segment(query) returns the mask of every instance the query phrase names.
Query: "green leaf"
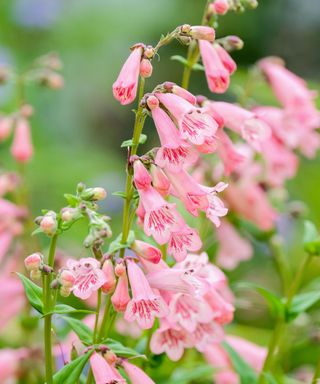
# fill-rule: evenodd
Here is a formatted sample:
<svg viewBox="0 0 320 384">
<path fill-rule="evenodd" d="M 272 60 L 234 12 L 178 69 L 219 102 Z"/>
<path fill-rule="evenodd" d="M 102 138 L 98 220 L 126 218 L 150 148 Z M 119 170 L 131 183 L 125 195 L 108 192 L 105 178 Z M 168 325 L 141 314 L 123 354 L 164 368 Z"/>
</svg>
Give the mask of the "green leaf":
<svg viewBox="0 0 320 384">
<path fill-rule="evenodd" d="M 91 344 L 93 340 L 93 332 L 83 321 L 69 317 L 65 316 L 61 316 L 69 325 L 74 332 L 79 336 L 80 340 L 85 342 L 89 344 Z"/>
<path fill-rule="evenodd" d="M 135 235 L 134 231 L 130 231 L 128 235 L 127 241 L 124 243 L 121 242 L 122 236 L 122 232 L 109 246 L 108 253 L 114 254 L 115 253 L 119 250 L 125 248 L 129 248 L 135 240 Z"/>
<path fill-rule="evenodd" d="M 26 295 L 32 307 L 34 307 L 39 313 L 43 313 L 43 304 L 42 299 L 43 295 L 42 288 L 38 286 L 25 276 L 23 274 L 17 273 L 17 274 L 21 280 L 25 290 Z"/>
<path fill-rule="evenodd" d="M 62 314 L 75 313 L 79 313 L 92 314 L 96 312 L 90 310 L 84 309 L 77 309 L 71 306 L 64 304 L 57 304 L 52 312 L 54 314 Z"/>
<path fill-rule="evenodd" d="M 145 357 L 144 355 L 140 355 L 137 351 L 131 348 L 129 348 L 125 346 L 118 341 L 114 340 L 110 338 L 105 339 L 107 340 L 102 341 L 102 343 L 107 345 L 115 354 L 124 357 L 131 357 L 135 356 L 138 357 Z"/>
<path fill-rule="evenodd" d="M 126 140 L 122 142 L 121 147 L 122 148 L 127 147 L 131 147 L 135 144 L 133 144 L 133 140 L 131 139 L 127 140 Z M 144 144 L 147 140 L 147 135 L 143 134 L 140 134 L 139 140 L 139 144 Z"/>
<path fill-rule="evenodd" d="M 303 242 L 304 248 L 306 252 L 312 255 L 320 255 L 320 238 L 319 233 L 315 225 L 310 221 L 306 220 L 304 223 L 304 231 Z"/>
<path fill-rule="evenodd" d="M 264 377 L 265 381 L 266 384 L 276 384 L 278 383 L 272 374 L 268 372 L 263 372 L 262 375 Z"/>
<path fill-rule="evenodd" d="M 126 199 L 127 196 L 125 192 L 123 191 L 115 191 L 117 192 L 113 192 L 112 195 L 114 196 L 118 196 L 122 198 Z"/>
<path fill-rule="evenodd" d="M 240 383 L 243 384 L 256 384 L 257 382 L 257 376 L 255 372 L 253 370 L 240 356 L 228 343 L 224 342 L 222 344 L 224 349 L 225 349 L 229 356 L 232 362 L 232 364 L 237 373 L 239 374 L 240 378 Z"/>
<path fill-rule="evenodd" d="M 290 308 L 288 310 L 289 319 L 291 320 L 298 316 L 299 314 L 304 312 L 314 305 L 316 302 L 320 300 L 320 292 L 318 289 L 317 291 L 313 291 L 299 294 L 294 297 L 291 304 Z"/>
<path fill-rule="evenodd" d="M 39 227 L 35 229 L 31 234 L 31 236 L 38 235 L 36 234 L 43 233 L 42 229 Z"/>
<path fill-rule="evenodd" d="M 202 381 L 212 379 L 212 377 L 214 370 L 212 366 L 205 364 L 201 364 L 203 365 L 199 365 L 192 367 L 182 367 L 175 370 L 172 375 L 169 381 L 166 381 L 166 384 L 187 384 L 191 382 L 198 382 L 198 379 Z"/>
<path fill-rule="evenodd" d="M 71 207 L 76 207 L 78 205 L 79 201 L 78 197 L 74 195 L 70 194 L 66 194 L 68 193 L 64 194 L 64 196 L 68 203 Z"/>
<path fill-rule="evenodd" d="M 262 297 L 263 296 L 267 303 L 269 307 L 271 312 L 274 316 L 278 316 L 283 317 L 285 313 L 285 305 L 279 296 L 278 296 L 272 292 L 254 283 L 246 282 L 241 282 L 235 285 L 236 288 L 252 289 L 259 293 Z"/>
<path fill-rule="evenodd" d="M 181 63 L 185 66 L 188 67 L 189 65 L 189 64 L 186 58 L 179 55 L 172 55 L 170 59 L 174 61 L 177 61 Z"/>
<path fill-rule="evenodd" d="M 59 371 L 53 376 L 53 383 L 56 384 L 72 384 L 76 383 L 80 376 L 84 368 L 93 352 L 93 350 L 89 351 L 85 354 L 80 356 L 66 365 Z"/>
<path fill-rule="evenodd" d="M 196 63 L 192 66 L 192 70 L 197 71 L 203 71 L 205 70 L 203 65 L 199 64 L 200 63 Z"/>
</svg>

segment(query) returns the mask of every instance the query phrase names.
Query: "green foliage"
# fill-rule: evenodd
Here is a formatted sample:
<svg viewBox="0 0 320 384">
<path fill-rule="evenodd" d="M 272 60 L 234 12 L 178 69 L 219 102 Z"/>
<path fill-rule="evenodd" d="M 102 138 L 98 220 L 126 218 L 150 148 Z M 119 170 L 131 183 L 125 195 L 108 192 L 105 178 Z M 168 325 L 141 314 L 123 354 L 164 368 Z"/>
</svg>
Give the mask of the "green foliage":
<svg viewBox="0 0 320 384">
<path fill-rule="evenodd" d="M 294 297 L 288 311 L 287 315 L 288 319 L 292 320 L 297 317 L 300 313 L 302 313 L 306 311 L 310 308 L 316 303 L 320 300 L 320 292 L 319 290 L 317 291 L 313 291 L 299 294 L 295 296 Z"/>
<path fill-rule="evenodd" d="M 127 248 L 131 248 L 130 247 L 135 240 L 135 235 L 134 231 L 130 231 L 126 242 L 124 243 L 121 242 L 122 236 L 122 232 L 110 245 L 108 251 L 108 253 L 112 254 L 115 253 L 121 249 Z"/>
<path fill-rule="evenodd" d="M 27 298 L 32 307 L 36 309 L 39 313 L 43 314 L 43 303 L 42 298 L 43 296 L 42 289 L 22 274 L 18 273 L 17 274 L 21 280 L 24 287 Z"/>
<path fill-rule="evenodd" d="M 146 357 L 143 355 L 139 355 L 136 350 L 126 347 L 121 343 L 118 341 L 114 340 L 110 338 L 106 338 L 108 339 L 102 341 L 101 344 L 105 344 L 109 348 L 117 355 L 121 357 Z"/>
<path fill-rule="evenodd" d="M 311 255 L 320 255 L 320 236 L 315 224 L 310 221 L 305 221 L 304 224 L 304 233 L 303 242 L 304 248 L 307 253 Z"/>
<path fill-rule="evenodd" d="M 122 142 L 121 147 L 121 148 L 130 147 L 134 146 L 133 140 L 131 139 L 127 140 L 126 140 Z M 139 140 L 139 144 L 144 144 L 147 140 L 147 135 L 143 134 L 140 134 Z"/>
<path fill-rule="evenodd" d="M 71 317 L 63 316 L 62 318 L 66 321 L 74 332 L 78 335 L 79 339 L 87 344 L 92 344 L 93 338 L 93 333 L 91 329 L 81 320 L 76 319 Z"/>
</svg>

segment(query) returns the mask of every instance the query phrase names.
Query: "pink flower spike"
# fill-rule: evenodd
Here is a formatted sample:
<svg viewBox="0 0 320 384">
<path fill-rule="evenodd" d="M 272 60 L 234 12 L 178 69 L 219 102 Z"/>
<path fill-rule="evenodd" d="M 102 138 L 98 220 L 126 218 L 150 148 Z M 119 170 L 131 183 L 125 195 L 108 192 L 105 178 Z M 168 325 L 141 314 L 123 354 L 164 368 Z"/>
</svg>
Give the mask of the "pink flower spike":
<svg viewBox="0 0 320 384">
<path fill-rule="evenodd" d="M 167 109 L 176 121 L 177 121 L 182 138 L 189 141 L 193 144 L 201 146 L 207 137 L 213 137 L 217 131 L 218 125 L 214 119 L 203 110 L 201 108 L 197 108 L 182 98 L 171 93 L 157 93 L 156 95 L 160 101 Z"/>
<path fill-rule="evenodd" d="M 94 352 L 90 358 L 90 364 L 92 369 L 96 384 L 122 384 L 126 383 L 126 380 L 120 376 L 120 374 L 111 366 L 107 362 L 102 356 Z"/>
<path fill-rule="evenodd" d="M 132 384 L 155 384 L 155 382 L 138 367 L 128 362 L 127 360 L 122 360 L 122 365 Z"/>
<path fill-rule="evenodd" d="M 75 296 L 80 298 L 84 300 L 89 298 L 93 292 L 97 291 L 106 281 L 106 277 L 100 268 L 100 262 L 95 259 L 91 258 L 83 258 L 78 261 L 70 259 L 67 262 L 67 268 L 74 274 L 75 278 L 74 284 L 72 290 Z"/>
<path fill-rule="evenodd" d="M 169 238 L 170 234 L 170 229 L 175 222 L 176 212 L 175 208 L 175 204 L 171 204 L 166 201 L 153 187 L 150 187 L 146 190 L 138 190 L 140 197 L 141 202 L 145 210 L 144 221 L 144 231 L 148 237 L 149 236 L 152 235 L 159 244 L 163 244 L 167 242 Z"/>
<path fill-rule="evenodd" d="M 162 256 L 161 251 L 157 248 L 145 242 L 139 240 L 135 240 L 131 247 L 131 248 L 138 256 L 143 258 L 155 264 L 159 263 L 159 260 L 160 262 Z"/>
<path fill-rule="evenodd" d="M 206 26 L 192 26 L 189 33 L 192 38 L 200 40 L 206 40 L 210 42 L 213 42 L 215 39 L 215 31 L 213 28 Z"/>
<path fill-rule="evenodd" d="M 125 312 L 127 306 L 131 299 L 129 294 L 128 281 L 127 275 L 128 274 L 124 273 L 119 277 L 118 282 L 115 291 L 111 297 L 111 301 L 115 310 L 118 312 Z"/>
<path fill-rule="evenodd" d="M 237 67 L 236 63 L 234 61 L 229 54 L 221 45 L 217 44 L 215 44 L 215 49 L 219 56 L 221 61 L 226 69 L 229 71 L 230 75 L 234 73 L 236 71 Z"/>
<path fill-rule="evenodd" d="M 134 48 L 130 55 L 124 64 L 117 79 L 113 85 L 113 94 L 116 99 L 123 105 L 129 104 L 134 101 L 137 91 L 138 81 L 140 69 L 140 65 L 143 48 L 139 45 Z"/>
<path fill-rule="evenodd" d="M 166 305 L 161 296 L 155 294 L 152 290 L 146 278 L 141 269 L 137 266 L 133 260 L 127 260 L 127 263 L 129 279 L 132 292 L 132 299 L 128 304 L 124 317 L 129 322 L 136 320 L 142 329 L 150 329 L 153 325 L 155 317 L 162 317 L 167 315 L 168 311 L 167 305 Z"/>
<path fill-rule="evenodd" d="M 33 154 L 33 147 L 31 139 L 30 127 L 29 122 L 25 119 L 19 118 L 16 123 L 13 142 L 11 148 L 11 153 L 17 162 L 23 163 L 28 162 L 31 158 Z"/>
<path fill-rule="evenodd" d="M 133 165 L 134 171 L 134 182 L 137 189 L 146 189 L 151 186 L 152 178 L 143 164 L 140 160 L 136 160 Z"/>
<path fill-rule="evenodd" d="M 205 68 L 205 72 L 207 80 L 208 86 L 211 92 L 220 93 L 224 93 L 228 89 L 230 80 L 230 73 L 228 69 L 224 65 L 216 49 L 217 45 L 213 45 L 207 41 L 199 40 L 199 46 L 203 64 Z"/>
<path fill-rule="evenodd" d="M 158 107 L 151 110 L 152 116 L 158 132 L 161 144 L 161 146 L 158 150 L 155 160 L 156 165 L 160 166 L 162 168 L 166 166 L 171 170 L 175 172 L 179 171 L 182 167 L 185 161 L 191 156 L 190 147 L 187 143 L 182 140 L 176 127 L 172 121 L 166 113 L 159 107 Z"/>
<path fill-rule="evenodd" d="M 155 354 L 160 354 L 165 352 L 168 356 L 170 360 L 175 361 L 180 360 L 184 352 L 184 349 L 192 347 L 193 343 L 192 336 L 182 328 L 177 325 L 171 325 L 166 319 L 160 320 L 160 328 L 155 331 L 151 337 L 150 346 L 151 351 Z"/>
</svg>

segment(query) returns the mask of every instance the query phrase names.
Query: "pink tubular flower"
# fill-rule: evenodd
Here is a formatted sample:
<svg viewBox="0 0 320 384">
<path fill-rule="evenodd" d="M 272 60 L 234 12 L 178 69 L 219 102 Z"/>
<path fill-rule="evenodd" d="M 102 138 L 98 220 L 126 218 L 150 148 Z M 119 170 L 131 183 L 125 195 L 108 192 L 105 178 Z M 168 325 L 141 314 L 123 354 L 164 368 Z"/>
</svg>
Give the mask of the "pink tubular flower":
<svg viewBox="0 0 320 384">
<path fill-rule="evenodd" d="M 93 292 L 97 291 L 106 281 L 106 277 L 100 268 L 100 262 L 95 259 L 91 258 L 83 258 L 78 261 L 70 259 L 67 262 L 67 268 L 74 274 L 75 278 L 74 284 L 72 288 L 74 295 L 84 300 L 89 298 Z"/>
<path fill-rule="evenodd" d="M 109 259 L 108 259 L 103 263 L 102 270 L 106 278 L 106 282 L 104 283 L 102 287 L 102 291 L 105 293 L 112 293 L 116 285 L 116 279 L 115 277 L 113 264 L 111 260 Z"/>
<path fill-rule="evenodd" d="M 194 344 L 196 349 L 200 352 L 202 352 L 206 349 L 207 345 L 214 343 L 221 342 L 224 337 L 224 331 L 222 325 L 218 324 L 213 321 L 207 323 L 198 323 L 197 327 L 193 333 Z"/>
<path fill-rule="evenodd" d="M 0 142 L 4 140 L 10 135 L 12 128 L 13 122 L 12 118 L 3 116 L 0 116 Z"/>
<path fill-rule="evenodd" d="M 217 264 L 221 267 L 226 269 L 231 270 L 237 267 L 240 262 L 247 260 L 251 258 L 253 254 L 253 250 L 251 245 L 249 241 L 240 236 L 236 230 L 227 220 L 223 220 L 222 225 L 218 228 L 216 232 L 219 243 L 219 249 L 217 255 Z"/>
<path fill-rule="evenodd" d="M 182 357 L 185 348 L 191 348 L 193 344 L 192 338 L 190 334 L 180 327 L 176 325 L 172 325 L 166 320 L 161 320 L 160 324 L 160 328 L 155 331 L 151 337 L 150 346 L 151 351 L 155 354 L 160 354 L 165 352 L 168 356 L 170 360 L 174 361 L 178 361 Z"/>
<path fill-rule="evenodd" d="M 166 91 L 169 92 L 170 92 L 184 99 L 190 103 L 190 104 L 195 105 L 196 103 L 196 97 L 191 93 L 187 90 L 183 88 L 172 82 L 165 82 L 163 85 Z"/>
<path fill-rule="evenodd" d="M 229 5 L 228 0 L 216 0 L 208 6 L 211 8 L 209 8 L 213 13 L 222 15 L 226 14 L 229 9 L 230 6 Z"/>
<path fill-rule="evenodd" d="M 0 350 L 0 382 L 4 384 L 9 383 L 16 383 L 19 377 L 19 372 L 21 365 L 22 361 L 29 356 L 29 352 L 26 348 L 14 349 L 5 348 Z"/>
<path fill-rule="evenodd" d="M 190 31 L 189 33 L 192 38 L 200 40 L 206 40 L 210 42 L 213 42 L 215 39 L 215 31 L 213 28 L 206 26 L 191 26 Z"/>
<path fill-rule="evenodd" d="M 152 178 L 140 160 L 136 160 L 138 161 L 135 161 L 133 166 L 134 170 L 134 182 L 137 189 L 146 189 L 150 187 L 151 186 Z"/>
<path fill-rule="evenodd" d="M 270 137 L 271 131 L 269 126 L 255 114 L 243 108 L 233 104 L 224 102 L 210 102 L 210 108 L 220 115 L 224 120 L 225 126 L 239 134 L 256 150 L 259 151 L 261 150 L 261 143 L 265 140 Z"/>
<path fill-rule="evenodd" d="M 94 352 L 90 358 L 90 364 L 92 369 L 96 384 L 123 384 L 127 382 L 117 371 L 117 370 L 110 365 L 108 363 L 102 356 Z"/>
<path fill-rule="evenodd" d="M 244 159 L 243 155 L 240 154 L 235 148 L 233 143 L 227 134 L 223 130 L 219 130 L 217 135 L 219 143 L 217 150 L 218 155 L 222 161 L 224 167 L 224 171 L 227 176 L 231 174 Z"/>
<path fill-rule="evenodd" d="M 145 242 L 139 240 L 135 240 L 131 247 L 132 250 L 139 256 L 153 263 L 158 264 L 161 259 L 161 255 L 162 257 L 161 251 L 157 248 Z"/>
<path fill-rule="evenodd" d="M 189 158 L 191 154 L 189 145 L 181 139 L 179 132 L 172 121 L 169 117 L 160 107 L 156 107 L 151 110 L 153 120 L 156 126 L 159 137 L 160 138 L 161 146 L 158 150 L 156 155 L 155 162 L 158 166 L 163 167 L 167 166 L 171 171 L 175 172 L 179 171 L 182 167 L 185 161 Z"/>
<path fill-rule="evenodd" d="M 141 328 L 146 329 L 150 329 L 153 325 L 155 317 L 162 317 L 167 315 L 168 308 L 167 307 L 161 296 L 155 294 L 152 290 L 145 276 L 139 267 L 135 263 L 133 260 L 127 260 L 128 272 L 130 284 L 132 292 L 132 298 L 127 307 L 124 317 L 129 322 L 136 320 Z"/>
<path fill-rule="evenodd" d="M 14 135 L 14 139 L 11 148 L 11 153 L 15 160 L 22 163 L 28 162 L 31 158 L 33 154 L 33 148 L 31 139 L 30 126 L 27 120 L 23 118 L 19 118 L 16 123 Z"/>
<path fill-rule="evenodd" d="M 155 189 L 162 195 L 160 196 L 168 196 L 171 185 L 170 182 L 166 176 L 161 168 L 151 163 L 150 172 L 152 176 L 152 184 Z"/>
<path fill-rule="evenodd" d="M 230 75 L 234 73 L 236 71 L 237 67 L 236 63 L 235 62 L 231 57 L 227 51 L 220 45 L 216 43 L 214 47 L 223 65 L 228 71 Z"/>
<path fill-rule="evenodd" d="M 230 81 L 230 71 L 224 65 L 221 59 L 217 49 L 218 44 L 213 45 L 207 41 L 199 40 L 199 46 L 203 64 L 205 68 L 205 72 L 207 80 L 208 86 L 211 92 L 220 93 L 224 93 L 228 89 Z"/>
<path fill-rule="evenodd" d="M 148 237 L 149 236 L 152 235 L 159 244 L 163 244 L 167 242 L 169 238 L 170 234 L 170 229 L 175 222 L 176 212 L 175 208 L 175 204 L 171 204 L 166 201 L 153 187 L 149 187 L 148 189 L 144 190 L 138 190 L 140 196 L 140 200 L 145 210 L 144 221 L 144 231 Z"/>
<path fill-rule="evenodd" d="M 116 99 L 123 105 L 129 104 L 134 101 L 137 91 L 138 82 L 140 67 L 141 58 L 143 50 L 142 46 L 138 45 L 132 48 L 133 49 L 129 57 L 124 64 L 117 79 L 113 85 L 113 94 Z"/>
<path fill-rule="evenodd" d="M 201 109 L 194 106 L 182 98 L 171 93 L 157 93 L 156 96 L 177 122 L 182 138 L 191 142 L 192 144 L 199 145 L 203 144 L 207 137 L 213 137 L 217 131 L 218 125 L 215 120 Z"/>
<path fill-rule="evenodd" d="M 155 384 L 155 382 L 138 367 L 130 363 L 126 360 L 123 360 L 122 363 L 121 363 L 132 384 Z"/>
<path fill-rule="evenodd" d="M 131 299 L 129 294 L 127 273 L 124 273 L 119 277 L 118 282 L 115 291 L 112 296 L 111 299 L 114 309 L 118 312 L 125 312 L 127 306 Z"/>
<path fill-rule="evenodd" d="M 194 252 L 199 250 L 202 246 L 202 242 L 199 236 L 198 231 L 193 228 L 189 227 L 183 220 L 179 215 L 176 224 L 172 228 L 170 232 L 170 237 L 169 239 L 167 253 L 175 258 L 177 262 L 184 260 L 187 255 L 188 251 Z"/>
</svg>

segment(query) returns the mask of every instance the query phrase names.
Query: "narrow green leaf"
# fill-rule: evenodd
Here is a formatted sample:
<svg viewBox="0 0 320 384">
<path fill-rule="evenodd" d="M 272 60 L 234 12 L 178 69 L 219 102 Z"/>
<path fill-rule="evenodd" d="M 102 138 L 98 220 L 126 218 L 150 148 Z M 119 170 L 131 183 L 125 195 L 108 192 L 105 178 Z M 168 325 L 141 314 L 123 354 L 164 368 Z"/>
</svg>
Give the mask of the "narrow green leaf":
<svg viewBox="0 0 320 384">
<path fill-rule="evenodd" d="M 312 255 L 320 255 L 320 238 L 319 233 L 315 225 L 315 224 L 310 221 L 306 220 L 304 223 L 304 233 L 303 242 L 304 248 L 306 252 Z"/>
<path fill-rule="evenodd" d="M 271 313 L 275 316 L 284 316 L 285 310 L 285 305 L 282 301 L 281 298 L 272 292 L 254 283 L 246 282 L 241 282 L 237 284 L 236 283 L 236 288 L 239 288 L 252 289 L 259 293 L 262 297 L 263 296 L 267 303 L 270 309 Z"/>
<path fill-rule="evenodd" d="M 126 242 L 124 243 L 121 242 L 122 236 L 122 232 L 109 246 L 108 253 L 114 253 L 121 249 L 125 248 L 129 248 L 134 241 L 135 239 L 135 235 L 134 231 L 130 231 Z"/>
<path fill-rule="evenodd" d="M 23 274 L 17 273 L 17 274 L 21 280 L 25 290 L 26 295 L 30 303 L 39 313 L 43 313 L 43 305 L 42 298 L 43 294 L 42 292 L 42 288 L 38 286 L 25 276 Z"/>
<path fill-rule="evenodd" d="M 240 378 L 240 383 L 243 384 L 256 384 L 257 382 L 257 376 L 255 372 L 253 370 L 240 356 L 228 343 L 224 342 L 222 344 L 224 349 L 225 349 L 229 356 L 232 362 L 232 364 L 237 373 L 239 374 Z"/>
<path fill-rule="evenodd" d="M 127 140 L 126 140 L 122 142 L 121 147 L 122 148 L 127 147 L 131 147 L 135 144 L 133 144 L 133 140 L 131 139 Z M 139 144 L 144 144 L 147 140 L 147 135 L 143 134 L 141 134 L 139 140 Z"/>
<path fill-rule="evenodd" d="M 31 234 L 31 236 L 37 235 L 38 234 L 43 233 L 42 229 L 39 227 L 35 229 Z"/>
<path fill-rule="evenodd" d="M 81 340 L 89 344 L 91 344 L 93 340 L 93 332 L 83 321 L 69 317 L 65 316 L 61 316 L 69 325 L 74 332 L 79 336 L 80 340 Z"/>
<path fill-rule="evenodd" d="M 203 71 L 205 70 L 203 65 L 199 64 L 200 63 L 196 63 L 192 66 L 192 70 L 197 71 Z"/>
<path fill-rule="evenodd" d="M 188 67 L 189 65 L 187 60 L 185 60 L 187 59 L 179 55 L 172 55 L 170 59 L 174 61 L 177 61 L 181 63 L 185 66 Z"/>
<path fill-rule="evenodd" d="M 56 384 L 72 384 L 76 383 L 80 376 L 84 368 L 93 352 L 93 350 L 89 351 L 85 354 L 80 356 L 66 365 L 59 371 L 53 376 L 53 383 Z"/>
<path fill-rule="evenodd" d="M 64 196 L 68 203 L 71 207 L 76 207 L 78 205 L 79 201 L 78 197 L 74 195 L 70 194 L 66 194 L 68 193 L 64 194 Z"/>
<path fill-rule="evenodd" d="M 62 314 L 75 313 L 79 313 L 92 314 L 96 312 L 90 310 L 84 309 L 77 309 L 71 306 L 64 304 L 57 304 L 52 312 L 54 314 Z"/>
<path fill-rule="evenodd" d="M 198 382 L 198 380 L 204 381 L 205 380 L 212 380 L 212 376 L 215 369 L 209 365 L 204 364 L 191 367 L 182 367 L 175 370 L 171 377 L 169 381 L 166 381 L 166 384 L 187 384 L 191 382 Z"/>
<path fill-rule="evenodd" d="M 108 346 L 115 354 L 120 356 L 123 357 L 132 357 L 134 356 L 145 357 L 144 355 L 140 355 L 137 351 L 131 348 L 128 348 L 118 341 L 114 340 L 110 338 L 108 338 L 102 342 L 104 344 Z"/>
<path fill-rule="evenodd" d="M 126 199 L 126 193 L 123 191 L 115 191 L 117 192 L 113 192 L 112 195 L 114 196 L 118 196 L 122 198 Z"/>
<path fill-rule="evenodd" d="M 299 315 L 299 314 L 304 312 L 314 305 L 316 302 L 320 300 L 320 292 L 318 289 L 317 291 L 313 291 L 299 294 L 294 297 L 292 301 L 291 305 L 289 309 L 289 315 L 290 319 L 292 319 Z"/>
</svg>

